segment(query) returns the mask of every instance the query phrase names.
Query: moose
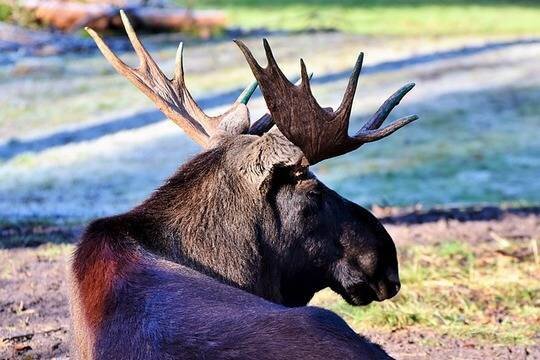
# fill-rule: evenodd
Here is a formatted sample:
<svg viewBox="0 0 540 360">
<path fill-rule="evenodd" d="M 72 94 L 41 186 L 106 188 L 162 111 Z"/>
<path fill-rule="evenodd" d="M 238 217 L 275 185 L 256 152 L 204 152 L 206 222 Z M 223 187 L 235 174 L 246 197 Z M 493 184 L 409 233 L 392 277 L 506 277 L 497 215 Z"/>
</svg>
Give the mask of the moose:
<svg viewBox="0 0 540 360">
<path fill-rule="evenodd" d="M 219 116 L 208 116 L 199 107 L 185 86 L 183 66 L 183 45 L 179 46 L 173 80 L 167 78 L 141 43 L 125 14 L 120 12 L 128 36 L 140 61 L 139 68 L 129 67 L 113 53 L 97 33 L 87 29 L 106 59 L 124 76 L 152 100 L 161 111 L 205 150 L 186 163 L 145 201 L 124 214 L 96 220 L 88 226 L 75 251 L 71 265 L 70 298 L 74 332 L 74 350 L 77 357 L 103 359 L 122 358 L 145 359 L 168 359 L 187 358 L 210 359 L 254 358 L 267 359 L 302 358 L 376 359 L 389 357 L 379 346 L 358 335 L 337 315 L 321 308 L 305 306 L 317 291 L 330 287 L 352 305 L 363 305 L 393 297 L 400 289 L 396 249 L 392 239 L 383 226 L 369 211 L 343 198 L 320 182 L 309 169 L 309 165 L 353 151 L 365 143 L 381 139 L 417 119 L 415 115 L 402 118 L 385 127 L 380 128 L 391 111 L 412 88 L 414 84 L 404 86 L 390 97 L 354 136 L 348 135 L 350 113 L 363 58 L 361 53 L 352 72 L 342 103 L 337 110 L 320 107 L 312 94 L 305 64 L 301 59 L 301 82 L 297 85 L 290 82 L 279 68 L 267 41 L 263 41 L 268 63 L 266 69 L 260 66 L 244 43 L 236 41 L 255 77 L 270 112 L 252 124 L 246 104 L 256 86 L 250 86 L 229 109 Z"/>
</svg>

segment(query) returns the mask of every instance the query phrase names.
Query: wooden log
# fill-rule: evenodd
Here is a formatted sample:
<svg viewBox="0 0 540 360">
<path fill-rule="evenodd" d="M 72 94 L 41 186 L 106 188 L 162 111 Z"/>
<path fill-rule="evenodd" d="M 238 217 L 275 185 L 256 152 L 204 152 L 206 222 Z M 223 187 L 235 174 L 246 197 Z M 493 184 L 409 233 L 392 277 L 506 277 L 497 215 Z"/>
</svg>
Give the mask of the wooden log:
<svg viewBox="0 0 540 360">
<path fill-rule="evenodd" d="M 92 27 L 96 30 L 104 30 L 111 27 L 115 27 L 120 24 L 119 15 L 119 9 L 123 7 L 128 15 L 138 27 L 161 30 L 210 29 L 224 27 L 226 23 L 226 18 L 223 12 L 212 10 L 191 11 L 186 9 L 136 5 L 136 1 L 128 0 L 112 0 L 114 4 L 100 1 L 85 3 L 54 0 L 25 0 L 22 5 L 27 9 L 33 12 L 37 20 L 45 24 L 66 32 L 76 31 L 86 26 Z M 114 3 L 126 3 L 121 7 Z"/>
<path fill-rule="evenodd" d="M 101 30 L 107 28 L 111 17 L 118 16 L 118 7 L 108 4 L 91 4 L 71 2 L 51 1 L 27 0 L 22 4 L 25 8 L 33 12 L 36 19 L 43 24 L 68 32 L 75 31 L 85 26 L 89 26 Z"/>
<path fill-rule="evenodd" d="M 184 9 L 141 7 L 131 9 L 127 12 L 138 24 L 145 28 L 171 30 L 181 30 L 195 28 L 209 28 L 224 27 L 226 24 L 226 17 L 222 11 L 208 10 L 193 11 Z"/>
</svg>

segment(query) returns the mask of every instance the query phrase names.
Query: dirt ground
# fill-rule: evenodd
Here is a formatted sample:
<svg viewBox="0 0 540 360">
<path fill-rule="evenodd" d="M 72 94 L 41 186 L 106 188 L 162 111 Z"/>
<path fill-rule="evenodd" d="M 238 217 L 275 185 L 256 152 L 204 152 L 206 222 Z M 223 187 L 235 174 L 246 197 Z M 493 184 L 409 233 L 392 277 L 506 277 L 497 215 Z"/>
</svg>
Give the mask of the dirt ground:
<svg viewBox="0 0 540 360">
<path fill-rule="evenodd" d="M 69 320 L 65 270 L 73 245 L 68 242 L 59 244 L 43 244 L 36 247 L 18 247 L 0 251 L 0 336 L 1 340 L 0 359 L 68 358 L 69 340 Z M 375 213 L 385 220 L 387 228 L 396 241 L 398 247 L 409 244 L 426 244 L 438 242 L 451 238 L 473 244 L 478 241 L 497 241 L 501 238 L 538 238 L 540 234 L 540 216 L 537 209 L 503 211 L 489 208 L 474 211 L 413 211 L 405 215 L 382 209 L 374 209 Z M 384 346 L 391 355 L 399 359 L 540 359 L 540 340 L 529 346 L 504 346 L 485 344 L 472 339 L 457 339 L 429 332 L 405 329 L 391 332 L 362 332 Z M 18 229 L 1 229 L 0 234 L 4 237 L 17 235 Z M 69 228 L 64 239 L 72 239 L 79 232 Z M 47 229 L 40 227 L 35 231 L 48 234 Z M 52 232 L 57 236 L 59 231 Z"/>
</svg>

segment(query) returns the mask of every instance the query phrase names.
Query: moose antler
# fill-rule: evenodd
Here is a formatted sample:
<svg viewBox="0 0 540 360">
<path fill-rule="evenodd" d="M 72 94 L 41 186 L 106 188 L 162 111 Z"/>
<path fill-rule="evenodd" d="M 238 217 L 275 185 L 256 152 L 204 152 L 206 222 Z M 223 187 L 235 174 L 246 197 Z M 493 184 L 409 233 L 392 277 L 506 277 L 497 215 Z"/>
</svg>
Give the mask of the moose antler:
<svg viewBox="0 0 540 360">
<path fill-rule="evenodd" d="M 248 131 L 249 134 L 256 135 L 260 136 L 269 131 L 275 124 L 270 113 L 266 113 L 256 121 L 252 124 Z M 295 87 L 301 84 L 302 79 L 298 78 L 294 83 Z M 313 75 L 312 71 L 309 75 L 309 79 L 311 79 Z"/>
<path fill-rule="evenodd" d="M 259 85 L 273 120 L 284 136 L 301 149 L 309 163 L 311 164 L 355 150 L 363 144 L 381 139 L 417 119 L 416 115 L 408 116 L 397 120 L 387 127 L 379 129 L 391 111 L 413 87 L 413 83 L 404 86 L 391 96 L 362 128 L 353 136 L 348 135 L 349 120 L 354 96 L 363 60 L 363 52 L 359 56 L 351 76 L 341 104 L 335 112 L 328 108 L 321 108 L 311 92 L 309 79 L 304 62 L 300 59 L 302 83 L 297 86 L 291 83 L 285 76 L 278 66 L 266 38 L 263 42 L 268 64 L 265 69 L 260 66 L 244 43 L 234 40 L 243 53 Z"/>
<path fill-rule="evenodd" d="M 174 78 L 170 80 L 165 76 L 151 56 L 141 43 L 131 25 L 125 13 L 121 10 L 121 18 L 127 34 L 140 61 L 140 66 L 135 69 L 128 66 L 117 56 L 111 50 L 94 30 L 86 27 L 87 31 L 94 40 L 102 53 L 118 72 L 130 81 L 154 102 L 163 113 L 185 131 L 187 135 L 204 147 L 208 147 L 210 138 L 219 129 L 235 133 L 241 133 L 247 131 L 249 124 L 249 115 L 245 105 L 256 88 L 257 82 L 250 85 L 239 97 L 229 110 L 221 115 L 214 117 L 206 115 L 196 103 L 185 85 L 183 67 L 183 46 L 181 42 L 177 52 Z"/>
</svg>

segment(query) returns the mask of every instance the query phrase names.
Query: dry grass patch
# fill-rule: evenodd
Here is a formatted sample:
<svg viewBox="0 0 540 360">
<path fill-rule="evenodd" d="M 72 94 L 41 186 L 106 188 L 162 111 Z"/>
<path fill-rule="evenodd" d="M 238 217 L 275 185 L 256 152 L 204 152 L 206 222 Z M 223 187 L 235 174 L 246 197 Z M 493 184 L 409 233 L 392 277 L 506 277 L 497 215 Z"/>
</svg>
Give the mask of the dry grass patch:
<svg viewBox="0 0 540 360">
<path fill-rule="evenodd" d="M 469 338 L 493 344 L 532 344 L 540 332 L 540 300 L 537 296 L 540 292 L 540 263 L 538 257 L 538 239 L 513 241 L 498 238 L 498 241 L 473 245 L 450 241 L 444 241 L 436 245 L 422 246 L 416 245 L 403 248 L 400 257 L 402 289 L 398 296 L 391 300 L 364 307 L 352 307 L 333 294 L 322 294 L 315 299 L 314 303 L 323 305 L 339 313 L 359 332 L 369 329 L 389 331 L 401 329 L 428 330 L 458 338 Z"/>
</svg>

